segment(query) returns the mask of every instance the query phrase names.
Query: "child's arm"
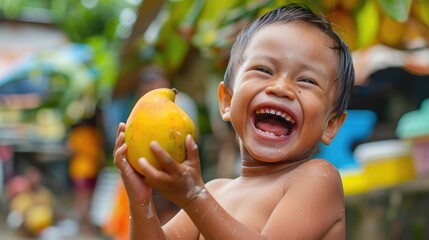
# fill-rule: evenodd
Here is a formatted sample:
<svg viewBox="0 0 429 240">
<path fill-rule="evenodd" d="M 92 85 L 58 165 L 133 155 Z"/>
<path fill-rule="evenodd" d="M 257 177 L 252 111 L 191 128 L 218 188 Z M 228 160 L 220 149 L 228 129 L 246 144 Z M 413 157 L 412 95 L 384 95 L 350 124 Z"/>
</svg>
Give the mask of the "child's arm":
<svg viewBox="0 0 429 240">
<path fill-rule="evenodd" d="M 182 208 L 182 210 L 168 223 L 164 227 L 168 239 L 197 239 L 200 232 L 206 240 L 211 239 L 232 239 L 230 240 L 244 239 L 248 240 L 255 239 L 266 239 L 260 233 L 248 227 L 231 216 L 215 199 L 205 187 L 201 176 L 197 146 L 190 135 L 186 139 L 187 159 L 181 164 L 174 161 L 171 158 L 157 143 L 152 143 L 151 148 L 154 154 L 161 163 L 165 171 L 160 171 L 151 166 L 146 160 L 141 159 L 140 164 L 146 177 L 146 182 L 158 190 L 162 195 Z M 194 230 L 191 226 L 197 226 Z M 192 230 L 192 233 L 187 232 Z"/>
<path fill-rule="evenodd" d="M 197 147 L 194 141 L 188 137 L 186 142 L 188 160 L 181 164 L 172 161 L 170 156 L 157 144 L 151 144 L 152 151 L 162 163 L 166 171 L 159 171 L 149 165 L 144 159 L 140 163 L 145 172 L 146 180 L 148 184 L 156 188 L 162 195 L 182 208 L 180 221 L 175 217 L 163 228 L 167 230 L 175 230 L 175 234 L 169 234 L 173 231 L 166 232 L 168 239 L 179 239 L 181 233 L 185 234 L 193 222 L 206 240 L 211 239 L 244 239 L 248 240 L 257 239 L 341 239 L 345 239 L 344 212 L 344 202 L 341 184 L 341 180 L 335 167 L 324 161 L 316 160 L 306 162 L 291 181 L 285 184 L 283 195 L 261 231 L 257 231 L 239 221 L 229 214 L 215 199 L 212 195 L 203 185 L 199 169 L 199 163 Z M 266 198 L 273 198 L 280 193 L 275 193 L 266 195 Z M 252 209 L 249 209 L 248 218 L 257 217 L 252 214 Z M 197 239 L 194 234 L 196 230 L 193 230 L 192 238 L 185 239 Z M 255 195 L 259 190 L 255 189 Z"/>
<path fill-rule="evenodd" d="M 115 145 L 114 158 L 114 162 L 120 172 L 121 177 L 124 183 L 128 195 L 130 211 L 130 233 L 131 239 L 166 239 L 161 228 L 159 220 L 156 214 L 156 211 L 152 202 L 152 188 L 145 183 L 144 177 L 134 170 L 130 164 L 126 161 L 125 156 L 127 150 L 127 146 L 124 142 L 124 134 L 125 124 L 121 122 L 118 128 L 117 137 Z"/>
</svg>

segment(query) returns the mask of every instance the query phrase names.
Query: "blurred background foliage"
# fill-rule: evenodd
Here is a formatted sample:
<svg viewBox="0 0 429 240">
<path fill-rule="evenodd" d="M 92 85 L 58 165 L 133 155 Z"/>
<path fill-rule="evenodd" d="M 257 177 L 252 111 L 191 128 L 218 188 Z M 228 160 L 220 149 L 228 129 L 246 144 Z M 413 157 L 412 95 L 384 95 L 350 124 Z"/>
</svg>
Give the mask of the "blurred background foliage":
<svg viewBox="0 0 429 240">
<path fill-rule="evenodd" d="M 2 19 L 50 23 L 61 29 L 67 36 L 71 42 L 89 45 L 92 58 L 85 63 L 91 66 L 97 73 L 96 82 L 97 90 L 95 96 L 98 101 L 103 101 L 115 88 L 119 95 L 129 93 L 133 88 L 132 71 L 146 63 L 157 63 L 171 76 L 185 67 L 194 57 L 213 59 L 215 69 L 222 71 L 226 64 L 230 47 L 236 34 L 248 21 L 270 9 L 289 1 L 279 0 L 197 0 L 193 1 L 187 0 L 129 0 L 125 1 L 107 0 L 77 0 L 73 1 L 53 0 L 0 0 L 0 15 Z M 299 0 L 312 8 L 325 14 L 336 26 L 338 32 L 342 35 L 352 50 L 362 49 L 379 43 L 398 49 L 411 48 L 412 39 L 419 37 L 429 41 L 429 0 L 321 0 L 317 1 Z"/>
</svg>

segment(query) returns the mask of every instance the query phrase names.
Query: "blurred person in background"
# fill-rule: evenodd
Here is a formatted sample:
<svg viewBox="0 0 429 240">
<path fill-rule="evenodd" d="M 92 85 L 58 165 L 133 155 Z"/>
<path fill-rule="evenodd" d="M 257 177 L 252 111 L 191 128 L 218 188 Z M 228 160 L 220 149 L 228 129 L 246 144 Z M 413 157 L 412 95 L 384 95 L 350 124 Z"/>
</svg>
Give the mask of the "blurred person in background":
<svg viewBox="0 0 429 240">
<path fill-rule="evenodd" d="M 80 224 L 82 232 L 91 232 L 93 229 L 89 217 L 90 204 L 94 189 L 96 184 L 96 180 L 100 171 L 105 164 L 102 135 L 95 122 L 91 121 L 82 121 L 71 128 L 68 138 L 67 143 L 71 154 L 69 166 L 69 175 L 71 179 L 73 188 L 73 207 L 76 212 L 76 217 Z"/>
</svg>

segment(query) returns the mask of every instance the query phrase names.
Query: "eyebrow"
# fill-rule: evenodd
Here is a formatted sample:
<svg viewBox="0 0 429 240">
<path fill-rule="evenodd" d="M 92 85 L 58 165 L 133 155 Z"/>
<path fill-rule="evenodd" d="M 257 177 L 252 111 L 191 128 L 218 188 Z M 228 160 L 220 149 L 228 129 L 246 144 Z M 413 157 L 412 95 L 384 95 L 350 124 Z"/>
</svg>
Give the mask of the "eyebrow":
<svg viewBox="0 0 429 240">
<path fill-rule="evenodd" d="M 325 71 L 322 70 L 311 65 L 304 63 L 299 63 L 303 66 L 304 66 L 305 69 L 310 71 L 313 72 L 318 73 L 322 73 L 326 74 Z"/>
</svg>

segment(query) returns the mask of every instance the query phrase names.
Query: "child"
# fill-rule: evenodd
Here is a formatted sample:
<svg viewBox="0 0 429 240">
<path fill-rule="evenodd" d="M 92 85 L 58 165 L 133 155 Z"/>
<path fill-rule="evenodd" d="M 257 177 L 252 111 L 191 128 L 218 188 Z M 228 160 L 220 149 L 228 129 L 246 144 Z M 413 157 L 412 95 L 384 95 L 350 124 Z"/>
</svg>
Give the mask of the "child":
<svg viewBox="0 0 429 240">
<path fill-rule="evenodd" d="M 140 175 L 129 165 L 124 157 L 128 148 L 124 142 L 124 123 L 119 124 L 115 154 L 115 163 L 120 172 L 128 193 L 131 216 L 130 235 L 132 239 L 234 239 L 345 239 L 345 223 L 344 200 L 341 178 L 333 165 L 322 159 L 311 159 L 320 141 L 326 144 L 330 143 L 346 117 L 346 110 L 354 80 L 354 74 L 351 57 L 346 45 L 332 30 L 329 22 L 301 5 L 291 4 L 268 12 L 242 31 L 232 49 L 230 62 L 223 81 L 219 85 L 218 95 L 221 115 L 224 121 L 230 121 L 237 134 L 242 158 L 242 175 L 235 179 L 217 179 L 204 184 L 201 175 L 197 146 L 189 135 L 186 140 L 187 160 L 181 164 L 177 163 L 155 142 L 151 143 L 152 150 L 164 167 L 164 171 L 158 171 L 142 158 L 139 162 L 144 174 Z M 162 227 L 159 222 L 151 195 L 152 187 L 180 207 L 181 211 Z"/>
</svg>

